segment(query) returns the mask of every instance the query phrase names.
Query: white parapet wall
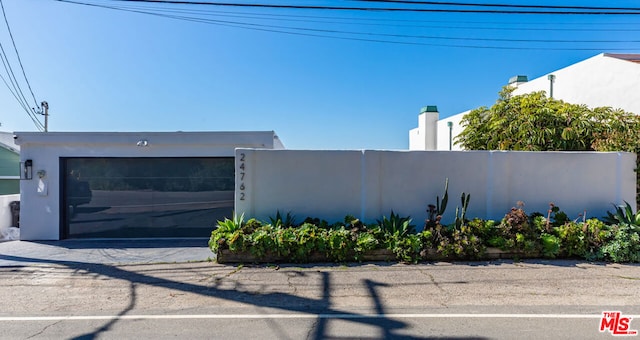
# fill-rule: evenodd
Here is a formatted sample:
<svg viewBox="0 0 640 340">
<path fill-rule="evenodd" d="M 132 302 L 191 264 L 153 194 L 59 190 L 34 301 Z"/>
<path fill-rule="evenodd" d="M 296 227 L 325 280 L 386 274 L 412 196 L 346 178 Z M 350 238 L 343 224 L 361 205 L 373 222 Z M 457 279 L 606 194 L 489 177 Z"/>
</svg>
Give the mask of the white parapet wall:
<svg viewBox="0 0 640 340">
<path fill-rule="evenodd" d="M 236 184 L 235 205 L 236 213 L 265 220 L 277 213 L 291 212 L 300 221 L 307 217 L 321 218 L 330 222 L 341 221 L 348 213 L 370 223 L 393 211 L 403 216 L 411 216 L 416 225 L 421 226 L 427 217 L 427 204 L 435 204 L 437 196 L 443 197 L 445 179 L 449 180 L 449 203 L 444 218 L 445 223 L 451 223 L 462 192 L 470 194 L 471 198 L 467 216 L 499 220 L 519 201 L 525 202 L 525 211 L 546 213 L 551 201 L 573 218 L 577 218 L 586 211 L 587 218 L 604 216 L 613 204 L 621 204 L 625 201 L 634 202 L 636 193 L 635 154 L 620 152 L 524 152 L 500 151 L 330 151 L 236 149 Z"/>
<path fill-rule="evenodd" d="M 14 194 L 12 195 L 0 195 L 0 230 L 6 230 L 12 226 L 12 215 L 10 205 L 11 202 L 16 201 L 20 201 L 20 194 Z"/>
</svg>

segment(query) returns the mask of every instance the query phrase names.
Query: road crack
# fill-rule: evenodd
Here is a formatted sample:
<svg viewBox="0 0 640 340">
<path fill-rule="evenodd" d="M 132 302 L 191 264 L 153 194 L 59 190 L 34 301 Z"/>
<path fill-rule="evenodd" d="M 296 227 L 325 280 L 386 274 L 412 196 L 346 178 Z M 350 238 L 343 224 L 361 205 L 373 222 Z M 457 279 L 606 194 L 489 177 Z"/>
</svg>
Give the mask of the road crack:
<svg viewBox="0 0 640 340">
<path fill-rule="evenodd" d="M 62 320 L 59 320 L 44 327 L 38 332 L 26 338 L 26 339 L 30 339 L 40 335 L 44 333 L 47 329 L 58 324 L 62 322 Z"/>
</svg>

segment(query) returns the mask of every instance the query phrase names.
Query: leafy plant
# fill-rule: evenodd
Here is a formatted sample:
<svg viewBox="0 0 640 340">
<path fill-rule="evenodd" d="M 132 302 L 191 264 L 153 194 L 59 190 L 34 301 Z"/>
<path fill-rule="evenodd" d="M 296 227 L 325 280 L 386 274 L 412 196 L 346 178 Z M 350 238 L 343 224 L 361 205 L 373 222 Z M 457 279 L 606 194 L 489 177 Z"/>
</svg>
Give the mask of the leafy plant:
<svg viewBox="0 0 640 340">
<path fill-rule="evenodd" d="M 356 261 L 360 261 L 362 259 L 362 255 L 369 251 L 379 248 L 380 242 L 373 233 L 363 232 L 357 234 L 355 247 L 354 250 L 355 251 L 354 258 Z"/>
<path fill-rule="evenodd" d="M 217 229 L 221 230 L 221 232 L 234 232 L 240 229 L 244 224 L 244 213 L 239 216 L 234 212 L 232 214 L 232 219 L 225 218 L 223 221 L 218 221 L 217 225 Z"/>
<path fill-rule="evenodd" d="M 260 258 L 271 252 L 273 252 L 276 247 L 276 242 L 274 238 L 274 230 L 272 226 L 268 225 L 269 226 L 262 227 L 255 230 L 250 236 L 251 247 L 250 250 L 253 255 Z"/>
<path fill-rule="evenodd" d="M 396 256 L 398 260 L 407 263 L 417 263 L 421 258 L 422 243 L 420 236 L 415 234 L 411 234 L 400 236 L 398 234 L 389 235 L 392 239 L 392 245 L 391 249 Z"/>
<path fill-rule="evenodd" d="M 230 234 L 228 239 L 226 241 L 229 250 L 238 252 L 242 251 L 246 249 L 245 244 L 246 246 L 247 242 L 245 242 L 245 234 L 239 229 Z"/>
<path fill-rule="evenodd" d="M 406 236 L 409 234 L 415 234 L 415 226 L 411 224 L 412 219 L 411 221 L 410 217 L 402 217 L 392 211 L 389 219 L 385 216 L 382 217 L 382 220 L 377 220 L 378 225 L 382 228 L 383 231 L 392 234 L 402 236 Z"/>
<path fill-rule="evenodd" d="M 276 227 L 291 227 L 295 226 L 295 216 L 293 216 L 290 211 L 285 215 L 284 220 L 279 210 L 278 209 L 275 217 L 269 217 L 270 221 L 271 224 Z"/>
<path fill-rule="evenodd" d="M 622 224 L 618 225 L 614 225 L 611 230 L 608 231 L 609 240 L 599 249 L 599 257 L 603 259 L 615 262 L 640 262 L 640 234 L 627 224 Z"/>
<path fill-rule="evenodd" d="M 462 118 L 461 123 L 465 128 L 456 138 L 455 142 L 470 150 L 525 150 L 530 151 L 563 150 L 571 151 L 592 150 L 591 146 L 594 140 L 593 134 L 599 127 L 595 112 L 584 105 L 569 104 L 557 99 L 547 97 L 543 91 L 517 95 L 512 94 L 514 88 L 506 87 L 500 93 L 497 101 L 491 108 L 483 107 L 473 110 Z"/>
<path fill-rule="evenodd" d="M 607 212 L 607 217 L 603 218 L 605 222 L 612 224 L 625 224 L 630 226 L 636 230 L 640 230 L 640 209 L 634 215 L 632 208 L 629 203 L 625 201 L 625 205 L 614 206 L 615 208 L 615 213 Z"/>
<path fill-rule="evenodd" d="M 218 221 L 216 226 L 211 235 L 210 239 L 208 243 L 210 249 L 214 252 L 216 252 L 220 249 L 225 249 L 229 246 L 227 241 L 233 233 L 239 232 L 242 227 L 244 223 L 244 214 L 238 216 L 234 211 L 231 219 L 226 218 L 222 221 Z"/>
<path fill-rule="evenodd" d="M 482 238 L 482 235 L 487 233 L 486 228 L 491 226 L 492 222 L 488 222 L 478 219 L 473 220 L 454 228 L 449 228 L 449 232 L 441 235 L 436 242 L 437 252 L 444 256 L 452 256 L 458 258 L 477 259 L 482 257 L 486 251 L 486 247 Z"/>
<path fill-rule="evenodd" d="M 560 252 L 561 246 L 561 242 L 559 238 L 551 234 L 544 233 L 540 236 L 542 248 L 542 256 L 550 258 L 555 258 Z"/>
<path fill-rule="evenodd" d="M 296 242 L 288 245 L 291 247 L 290 253 L 291 259 L 295 262 L 308 262 L 311 254 L 315 251 L 319 253 L 325 253 L 327 249 L 326 238 L 324 234 L 324 230 L 319 229 L 317 226 L 310 224 L 304 224 L 296 228 L 291 228 L 294 232 Z"/>
<path fill-rule="evenodd" d="M 355 241 L 353 240 L 351 232 L 343 227 L 342 228 L 329 230 L 328 239 L 328 255 L 331 259 L 335 261 L 342 262 L 349 260 L 351 252 L 355 245 Z"/>
<path fill-rule="evenodd" d="M 607 227 L 603 222 L 596 219 L 591 219 L 580 223 L 573 221 L 568 222 L 554 229 L 555 234 L 557 235 L 561 242 L 562 255 L 568 257 L 579 257 L 591 260 L 598 259 L 597 251 L 603 244 L 607 237 Z"/>
<path fill-rule="evenodd" d="M 504 250 L 514 250 L 523 251 L 526 253 L 530 253 L 538 251 L 540 247 L 540 231 L 523 209 L 524 205 L 523 201 L 517 201 L 517 207 L 514 207 L 507 213 L 498 226 L 498 235 L 491 240 L 491 244 L 498 246 Z"/>
</svg>

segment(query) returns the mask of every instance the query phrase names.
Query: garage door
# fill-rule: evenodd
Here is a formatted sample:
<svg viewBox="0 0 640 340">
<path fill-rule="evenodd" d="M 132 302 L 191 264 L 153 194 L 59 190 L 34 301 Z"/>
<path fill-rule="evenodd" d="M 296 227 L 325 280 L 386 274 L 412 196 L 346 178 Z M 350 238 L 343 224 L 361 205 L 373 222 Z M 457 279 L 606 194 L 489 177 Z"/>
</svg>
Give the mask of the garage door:
<svg viewBox="0 0 640 340">
<path fill-rule="evenodd" d="M 66 158 L 61 160 L 62 173 L 63 231 L 64 238 L 153 238 L 176 237 L 209 237 L 215 223 L 232 215 L 234 192 L 234 161 L 232 157 L 218 158 Z"/>
</svg>

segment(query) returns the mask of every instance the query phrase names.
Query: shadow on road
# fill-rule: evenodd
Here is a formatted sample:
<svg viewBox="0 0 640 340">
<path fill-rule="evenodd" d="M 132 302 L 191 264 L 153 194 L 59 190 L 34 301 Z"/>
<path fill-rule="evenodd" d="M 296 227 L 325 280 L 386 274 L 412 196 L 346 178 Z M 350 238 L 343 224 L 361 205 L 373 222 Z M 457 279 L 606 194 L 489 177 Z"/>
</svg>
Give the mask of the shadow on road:
<svg viewBox="0 0 640 340">
<path fill-rule="evenodd" d="M 369 280 L 363 282 L 369 292 L 370 297 L 373 301 L 377 316 L 372 316 L 345 311 L 331 307 L 331 273 L 322 271 L 322 297 L 318 299 L 312 299 L 279 292 L 259 294 L 248 293 L 234 289 L 220 289 L 215 286 L 193 284 L 165 279 L 125 270 L 111 265 L 89 263 L 74 261 L 60 261 L 5 255 L 0 255 L 0 259 L 25 262 L 61 265 L 73 270 L 84 271 L 120 280 L 127 280 L 130 284 L 130 303 L 117 316 L 122 316 L 134 309 L 136 301 L 136 286 L 141 284 L 198 294 L 205 296 L 251 304 L 255 306 L 280 309 L 292 312 L 311 313 L 318 316 L 317 321 L 309 332 L 310 339 L 325 339 L 329 337 L 327 333 L 327 324 L 330 319 L 346 320 L 359 323 L 380 329 L 380 339 L 425 339 L 425 337 L 417 337 L 402 335 L 397 332 L 409 325 L 404 322 L 385 317 L 384 312 L 385 307 L 377 293 L 377 288 L 386 285 Z M 82 335 L 74 339 L 94 339 L 114 326 L 120 319 L 115 318 L 90 333 Z"/>
</svg>

